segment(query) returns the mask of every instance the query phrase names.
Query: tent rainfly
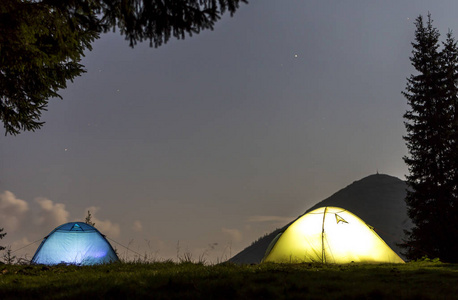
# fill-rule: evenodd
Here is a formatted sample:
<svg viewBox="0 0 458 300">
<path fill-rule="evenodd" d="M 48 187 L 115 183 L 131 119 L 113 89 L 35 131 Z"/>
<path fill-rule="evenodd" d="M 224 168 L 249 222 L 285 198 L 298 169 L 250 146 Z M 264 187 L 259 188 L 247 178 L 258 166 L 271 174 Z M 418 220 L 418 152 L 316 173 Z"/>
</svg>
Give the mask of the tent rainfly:
<svg viewBox="0 0 458 300">
<path fill-rule="evenodd" d="M 62 225 L 54 229 L 41 243 L 32 259 L 32 264 L 42 264 L 49 265 L 62 264 L 89 265 L 109 263 L 119 261 L 118 257 L 110 244 L 102 234 L 95 228 L 83 222 L 71 222 Z"/>
<path fill-rule="evenodd" d="M 381 239 L 374 229 L 358 217 L 347 210 L 336 207 L 321 207 L 301 216 L 284 231 L 275 237 L 267 249 L 263 262 L 289 263 L 314 262 L 343 264 L 352 262 L 371 263 L 405 263 L 402 259 Z"/>
</svg>

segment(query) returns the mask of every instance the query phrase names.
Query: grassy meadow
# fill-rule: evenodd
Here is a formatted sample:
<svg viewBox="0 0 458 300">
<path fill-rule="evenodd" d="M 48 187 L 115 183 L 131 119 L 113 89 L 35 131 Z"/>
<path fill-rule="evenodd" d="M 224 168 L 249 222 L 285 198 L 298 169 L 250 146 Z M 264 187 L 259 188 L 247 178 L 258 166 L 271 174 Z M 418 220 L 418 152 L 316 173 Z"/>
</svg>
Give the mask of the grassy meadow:
<svg viewBox="0 0 458 300">
<path fill-rule="evenodd" d="M 450 299 L 458 297 L 458 265 L 429 261 L 422 261 L 398 265 L 384 264 L 378 265 L 356 264 L 343 265 L 297 264 L 290 265 L 274 264 L 247 265 L 243 266 L 230 264 L 208 265 L 187 262 L 123 263 L 85 267 L 72 266 L 12 265 L 0 265 L 0 299 L 133 299 L 137 298 L 166 299 L 396 299 Z"/>
</svg>

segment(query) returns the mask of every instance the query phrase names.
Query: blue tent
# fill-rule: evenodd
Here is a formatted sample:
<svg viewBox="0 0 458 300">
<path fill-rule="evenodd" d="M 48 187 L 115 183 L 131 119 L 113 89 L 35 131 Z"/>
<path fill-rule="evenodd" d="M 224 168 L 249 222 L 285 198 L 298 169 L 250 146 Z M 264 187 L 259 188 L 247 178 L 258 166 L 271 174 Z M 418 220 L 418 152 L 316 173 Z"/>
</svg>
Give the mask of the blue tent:
<svg viewBox="0 0 458 300">
<path fill-rule="evenodd" d="M 119 261 L 118 257 L 110 244 L 102 234 L 95 228 L 83 222 L 71 222 L 62 225 L 54 229 L 41 243 L 32 259 L 32 264 L 40 264 L 53 265 L 62 263 L 66 264 L 89 265 L 109 263 Z"/>
</svg>

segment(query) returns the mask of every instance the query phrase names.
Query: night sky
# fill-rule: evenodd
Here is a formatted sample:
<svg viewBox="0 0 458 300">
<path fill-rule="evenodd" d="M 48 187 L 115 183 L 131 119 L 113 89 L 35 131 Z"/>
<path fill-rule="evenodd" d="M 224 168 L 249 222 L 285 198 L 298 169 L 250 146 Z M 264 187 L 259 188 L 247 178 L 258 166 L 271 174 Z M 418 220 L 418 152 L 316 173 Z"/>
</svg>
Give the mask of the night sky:
<svg viewBox="0 0 458 300">
<path fill-rule="evenodd" d="M 200 255 L 212 262 L 229 258 L 262 235 L 286 224 L 316 203 L 356 180 L 378 172 L 404 179 L 407 169 L 402 159 L 407 152 L 402 136 L 406 134 L 402 116 L 408 107 L 401 93 L 405 89 L 406 79 L 414 71 L 409 60 L 417 15 L 430 13 L 443 38 L 449 28 L 458 32 L 458 1 L 359 1 L 251 0 L 247 6 L 243 4 L 232 18 L 227 15 L 215 25 L 215 31 L 206 31 L 183 40 L 173 40 L 157 49 L 149 48 L 148 41 L 132 49 L 118 32 L 102 35 L 82 62 L 88 71 L 60 92 L 63 100 L 53 98 L 41 120 L 47 122 L 41 130 L 3 137 L 0 146 L 0 228 L 4 227 L 7 235 L 0 243 L 15 250 L 45 236 L 59 224 L 76 220 L 83 221 L 89 209 L 97 228 L 113 240 L 151 258 L 166 259 L 189 252 L 197 259 Z M 30 258 L 38 247 L 37 243 L 16 253 Z M 112 242 L 124 259 L 127 250 Z M 128 251 L 129 257 L 138 255 Z"/>
</svg>

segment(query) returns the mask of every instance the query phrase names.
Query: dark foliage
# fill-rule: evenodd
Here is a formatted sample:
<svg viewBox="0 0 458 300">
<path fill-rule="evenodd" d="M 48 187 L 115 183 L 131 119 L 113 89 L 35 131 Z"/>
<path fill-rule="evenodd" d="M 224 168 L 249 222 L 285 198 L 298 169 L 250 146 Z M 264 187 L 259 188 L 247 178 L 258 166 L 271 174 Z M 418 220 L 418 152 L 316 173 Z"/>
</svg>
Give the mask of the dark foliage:
<svg viewBox="0 0 458 300">
<path fill-rule="evenodd" d="M 221 15 L 227 11 L 232 15 L 238 8 L 241 2 L 247 2 L 247 0 L 190 0 L 172 1 L 150 0 L 103 0 L 101 10 L 104 17 L 100 20 L 106 29 L 114 29 L 119 28 L 122 35 L 124 35 L 132 47 L 139 41 L 149 40 L 151 46 L 157 47 L 168 41 L 172 36 L 180 39 L 184 39 L 186 35 L 192 36 L 193 33 L 198 33 L 202 30 L 209 29 L 213 29 L 215 22 L 219 19 Z"/>
<path fill-rule="evenodd" d="M 4 229 L 5 228 L 0 228 L 0 239 L 2 239 L 6 234 L 7 233 L 2 233 Z M 5 247 L 1 246 L 0 247 L 0 251 L 5 249 Z"/>
<path fill-rule="evenodd" d="M 6 134 L 16 135 L 23 131 L 34 131 L 42 127 L 43 123 L 39 121 L 42 113 L 47 108 L 48 100 L 59 96 L 58 91 L 66 87 L 67 82 L 84 73 L 84 66 L 79 63 L 86 49 L 91 50 L 91 43 L 104 32 L 117 29 L 129 42 L 131 47 L 142 41 L 149 40 L 151 46 L 157 47 L 167 42 L 172 36 L 181 39 L 205 29 L 213 29 L 214 24 L 224 12 L 234 13 L 243 0 L 192 0 L 172 1 L 150 0 L 3 0 L 0 3 L 0 119 L 4 125 Z"/>
<path fill-rule="evenodd" d="M 79 62 L 85 49 L 90 49 L 90 44 L 98 35 L 100 31 L 95 13 L 90 5 L 84 2 L 69 3 L 65 1 L 53 3 L 12 0 L 5 0 L 0 3 L 0 118 L 3 122 L 7 134 L 17 134 L 21 131 L 33 131 L 41 127 L 44 122 L 39 122 L 42 111 L 46 109 L 49 97 L 59 97 L 56 91 L 66 87 L 66 80 L 72 80 L 84 72 L 83 67 Z"/>
<path fill-rule="evenodd" d="M 92 215 L 88 209 L 87 215 L 84 222 L 89 225 L 95 227 L 95 223 L 92 220 Z"/>
<path fill-rule="evenodd" d="M 457 261 L 456 253 L 458 249 L 458 242 L 455 238 L 458 232 L 455 225 L 457 221 L 457 165 L 456 138 L 458 127 L 456 126 L 457 88 L 458 49 L 450 31 L 441 51 L 439 40 L 440 35 L 437 29 L 433 27 L 431 16 L 429 15 L 425 24 L 421 15 L 416 20 L 416 31 L 411 60 L 412 64 L 418 73 L 408 78 L 406 90 L 403 94 L 407 99 L 410 109 L 404 115 L 407 134 L 404 138 L 410 155 L 403 157 L 410 171 L 407 176 L 407 183 L 410 188 L 407 192 L 406 202 L 408 206 L 408 213 L 414 225 L 411 231 L 406 232 L 407 236 L 404 246 L 407 250 L 406 256 L 411 259 L 417 259 L 426 255 L 432 257 L 438 257 L 446 261 Z"/>
</svg>

